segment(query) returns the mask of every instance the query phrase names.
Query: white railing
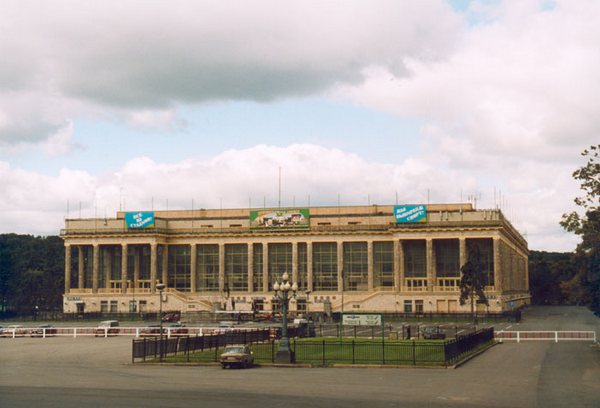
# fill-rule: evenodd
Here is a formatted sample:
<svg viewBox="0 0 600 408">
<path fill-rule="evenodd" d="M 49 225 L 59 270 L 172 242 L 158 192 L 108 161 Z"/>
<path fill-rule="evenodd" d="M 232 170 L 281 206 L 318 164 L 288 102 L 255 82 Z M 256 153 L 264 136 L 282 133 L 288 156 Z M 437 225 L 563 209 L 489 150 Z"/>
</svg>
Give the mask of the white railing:
<svg viewBox="0 0 600 408">
<path fill-rule="evenodd" d="M 495 333 L 495 339 L 501 342 L 505 341 L 515 341 L 518 343 L 522 341 L 552 341 L 556 342 L 563 341 L 587 341 L 596 342 L 596 331 L 499 331 Z"/>
<path fill-rule="evenodd" d="M 75 338 L 80 337 L 90 336 L 106 338 L 116 336 L 149 337 L 160 336 L 160 327 L 151 327 L 53 327 L 49 328 L 45 327 L 32 327 L 10 328 L 0 329 L 0 337 L 8 338 L 29 337 L 38 337 L 42 338 L 57 337 L 71 337 Z M 253 328 L 233 328 L 205 327 L 168 327 L 164 325 L 163 330 L 163 334 L 166 338 L 189 336 L 198 336 L 223 333 L 227 331 L 236 331 L 253 330 Z"/>
</svg>

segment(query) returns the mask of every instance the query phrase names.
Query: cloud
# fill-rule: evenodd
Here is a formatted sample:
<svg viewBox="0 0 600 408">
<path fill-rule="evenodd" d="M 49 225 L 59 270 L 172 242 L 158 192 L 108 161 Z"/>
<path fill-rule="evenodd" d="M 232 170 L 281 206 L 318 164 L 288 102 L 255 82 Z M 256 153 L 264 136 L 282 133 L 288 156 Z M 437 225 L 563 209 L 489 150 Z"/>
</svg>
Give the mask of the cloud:
<svg viewBox="0 0 600 408">
<path fill-rule="evenodd" d="M 63 225 L 63 217 L 114 217 L 117 211 L 211 208 L 275 207 L 279 200 L 279 169 L 281 169 L 281 202 L 282 206 L 337 205 L 339 198 L 341 205 L 394 204 L 397 196 L 399 203 L 455 202 L 467 200 L 467 194 L 479 190 L 478 207 L 494 208 L 494 190 L 481 185 L 467 172 L 439 167 L 414 157 L 394 165 L 368 162 L 360 156 L 336 149 L 307 144 L 297 144 L 284 147 L 261 145 L 242 150 L 230 150 L 209 158 L 193 158 L 173 163 L 158 163 L 149 158 L 139 157 L 131 160 L 117 172 L 99 177 L 83 172 L 64 169 L 55 177 L 25 171 L 0 162 L 0 232 L 29 232 L 33 230 L 55 235 Z M 525 175 L 511 190 L 519 193 L 505 198 L 500 191 L 496 201 L 512 219 L 520 219 L 516 227 L 528 235 L 532 248 L 556 249 L 574 247 L 574 238 L 561 231 L 558 225 L 567 177 L 559 177 L 555 184 L 532 191 L 536 184 Z M 532 194 L 545 203 L 544 212 L 531 202 Z"/>
<path fill-rule="evenodd" d="M 8 1 L 0 4 L 0 26 L 4 27 L 0 41 L 0 54 L 4 56 L 0 69 L 0 92 L 12 94 L 10 98 L 0 98 L 0 143 L 15 144 L 25 141 L 41 141 L 53 134 L 70 118 L 88 114 L 122 115 L 128 123 L 163 126 L 164 119 L 153 115 L 152 121 L 144 112 L 167 112 L 175 105 L 228 100 L 272 101 L 276 99 L 320 93 L 338 83 L 359 83 L 363 80 L 362 68 L 374 64 L 385 66 L 398 75 L 406 72 L 404 61 L 407 56 L 427 60 L 437 60 L 447 55 L 462 24 L 461 19 L 443 2 L 423 2 L 383 0 L 372 1 L 282 2 L 274 0 L 223 2 L 215 0 L 166 2 L 126 1 L 111 0 L 100 3 L 66 1 Z M 37 95 L 39 102 L 28 96 Z"/>
</svg>

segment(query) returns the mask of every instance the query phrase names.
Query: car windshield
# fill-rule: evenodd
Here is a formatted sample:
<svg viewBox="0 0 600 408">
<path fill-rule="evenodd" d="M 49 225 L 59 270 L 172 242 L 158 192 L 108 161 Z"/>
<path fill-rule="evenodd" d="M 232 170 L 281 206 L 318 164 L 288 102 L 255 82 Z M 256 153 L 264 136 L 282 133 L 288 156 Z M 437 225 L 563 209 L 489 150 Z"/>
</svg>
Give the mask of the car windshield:
<svg viewBox="0 0 600 408">
<path fill-rule="evenodd" d="M 228 347 L 225 349 L 225 353 L 244 353 L 244 347 Z"/>
</svg>

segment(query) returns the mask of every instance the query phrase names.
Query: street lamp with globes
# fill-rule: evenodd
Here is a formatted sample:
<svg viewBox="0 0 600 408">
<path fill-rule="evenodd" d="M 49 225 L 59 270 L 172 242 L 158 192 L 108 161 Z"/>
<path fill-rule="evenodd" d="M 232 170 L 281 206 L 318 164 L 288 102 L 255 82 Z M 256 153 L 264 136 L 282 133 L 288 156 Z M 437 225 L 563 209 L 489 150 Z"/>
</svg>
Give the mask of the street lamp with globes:
<svg viewBox="0 0 600 408">
<path fill-rule="evenodd" d="M 288 272 L 285 272 L 282 276 L 282 282 L 280 283 L 276 281 L 273 285 L 273 289 L 275 293 L 274 297 L 280 300 L 282 309 L 282 329 L 279 347 L 276 353 L 275 360 L 278 363 L 290 364 L 296 361 L 290 347 L 289 339 L 287 333 L 287 319 L 289 300 L 295 297 L 298 289 L 298 286 L 296 282 L 290 284 Z"/>
<path fill-rule="evenodd" d="M 163 357 L 163 323 L 162 310 L 163 296 L 163 292 L 166 286 L 164 283 L 157 282 L 159 283 L 156 284 L 156 288 L 159 292 L 159 319 L 160 341 L 160 351 L 159 353 L 160 357 L 160 361 L 162 361 Z"/>
</svg>

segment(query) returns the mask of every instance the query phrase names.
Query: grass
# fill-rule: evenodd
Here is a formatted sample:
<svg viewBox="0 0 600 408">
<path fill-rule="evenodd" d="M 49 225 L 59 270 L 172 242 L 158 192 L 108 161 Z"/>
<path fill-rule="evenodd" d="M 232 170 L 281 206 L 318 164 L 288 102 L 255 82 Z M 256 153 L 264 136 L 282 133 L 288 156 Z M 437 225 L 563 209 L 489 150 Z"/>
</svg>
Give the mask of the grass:
<svg viewBox="0 0 600 408">
<path fill-rule="evenodd" d="M 292 349 L 296 349 L 296 362 L 300 364 L 326 365 L 341 364 L 377 364 L 400 365 L 406 364 L 431 365 L 445 365 L 443 340 L 418 340 L 414 341 L 406 340 L 386 340 L 384 348 L 381 341 L 366 339 L 338 338 L 305 338 L 292 341 Z M 213 349 L 169 358 L 165 361 L 174 362 L 217 362 L 221 351 Z M 254 344 L 252 348 L 256 363 L 271 363 L 279 343 L 264 343 Z"/>
</svg>

